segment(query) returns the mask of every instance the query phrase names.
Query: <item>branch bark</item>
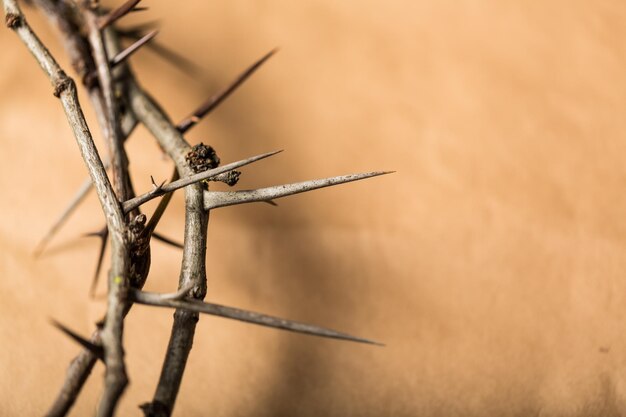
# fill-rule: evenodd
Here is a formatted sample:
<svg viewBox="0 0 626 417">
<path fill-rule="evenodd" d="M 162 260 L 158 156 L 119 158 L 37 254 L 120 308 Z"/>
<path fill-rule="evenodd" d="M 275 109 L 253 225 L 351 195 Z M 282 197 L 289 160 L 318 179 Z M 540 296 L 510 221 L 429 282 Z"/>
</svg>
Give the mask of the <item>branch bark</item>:
<svg viewBox="0 0 626 417">
<path fill-rule="evenodd" d="M 206 245 L 209 214 L 204 208 L 202 185 L 196 183 L 185 187 L 185 227 L 183 257 L 179 282 L 179 290 L 191 286 L 190 296 L 198 300 L 203 300 L 206 294 Z M 192 345 L 199 314 L 178 308 L 174 314 L 174 321 L 165 359 L 155 394 L 151 403 L 143 408 L 146 415 L 170 415 L 174 406 Z M 193 175 L 193 171 L 185 159 L 191 148 L 179 131 L 153 99 L 132 80 L 129 83 L 129 103 L 140 121 L 146 126 L 175 164 L 182 179 Z"/>
</svg>

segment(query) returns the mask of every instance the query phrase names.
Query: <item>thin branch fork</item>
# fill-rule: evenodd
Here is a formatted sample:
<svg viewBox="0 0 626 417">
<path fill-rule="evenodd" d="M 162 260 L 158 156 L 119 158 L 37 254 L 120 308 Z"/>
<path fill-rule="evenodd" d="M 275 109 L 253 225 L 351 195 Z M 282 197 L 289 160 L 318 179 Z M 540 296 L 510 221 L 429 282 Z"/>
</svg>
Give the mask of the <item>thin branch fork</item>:
<svg viewBox="0 0 626 417">
<path fill-rule="evenodd" d="M 197 124 L 235 91 L 271 57 L 278 51 L 275 49 L 266 54 L 255 62 L 241 73 L 228 85 L 217 93 L 213 95 L 205 102 L 193 111 L 191 115 L 182 120 L 176 125 L 176 129 L 181 133 L 185 133 Z M 91 181 L 86 179 L 67 207 L 38 245 L 35 251 L 36 256 L 42 253 L 45 247 L 54 235 L 61 227 L 82 201 L 91 188 Z M 122 121 L 123 136 L 125 140 L 129 137 L 136 124 L 136 118 L 125 117 Z M 157 233 L 153 233 L 155 237 L 168 243 L 172 242 L 168 239 L 163 237 Z M 125 4 L 129 4 L 136 0 L 131 0 Z M 108 160 L 105 164 L 105 169 L 109 164 Z M 176 243 L 175 246 L 181 246 Z"/>
</svg>

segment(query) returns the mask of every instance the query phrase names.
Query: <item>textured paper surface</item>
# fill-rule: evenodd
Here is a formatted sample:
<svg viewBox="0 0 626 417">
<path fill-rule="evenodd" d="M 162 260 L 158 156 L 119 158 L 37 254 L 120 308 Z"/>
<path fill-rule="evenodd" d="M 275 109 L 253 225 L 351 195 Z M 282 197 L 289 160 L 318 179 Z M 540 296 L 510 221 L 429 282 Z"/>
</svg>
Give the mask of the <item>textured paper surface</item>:
<svg viewBox="0 0 626 417">
<path fill-rule="evenodd" d="M 287 152 L 244 170 L 241 189 L 374 169 L 396 169 L 397 174 L 279 201 L 279 207 L 260 204 L 214 211 L 209 224 L 208 300 L 327 326 L 384 342 L 384 348 L 321 340 L 208 317 L 201 318 L 176 410 L 176 416 L 616 416 L 626 414 L 626 25 L 626 7 L 622 1 L 289 1 L 171 2 L 153 0 L 138 21 L 157 18 L 163 23 L 159 40 L 196 62 L 203 70 L 201 76 L 186 76 L 148 51 L 131 58 L 142 83 L 177 121 L 254 60 L 277 45 L 282 51 L 215 113 L 187 135 L 189 141 L 211 143 L 225 162 L 283 147 Z M 1 30 L 0 109 L 0 275 L 0 415 L 39 416 L 49 406 L 78 347 L 49 325 L 50 317 L 87 336 L 103 310 L 104 275 L 95 301 L 87 297 L 97 252 L 97 241 L 79 236 L 102 227 L 102 216 L 93 194 L 39 260 L 30 254 L 83 179 L 86 172 L 60 106 L 42 73 L 18 39 L 7 30 Z M 131 384 L 120 405 L 120 415 L 139 415 L 137 405 L 152 398 L 171 325 L 171 311 L 137 307 L 128 316 L 125 339 Z M 151 177 L 167 179 L 171 168 L 143 128 L 128 143 L 136 190 L 149 190 Z M 152 273 L 146 288 L 155 291 L 175 290 L 181 255 L 178 251 L 154 242 Z M 91 415 L 101 389 L 103 368 L 97 366 L 74 410 L 73 416 Z M 179 192 L 159 231 L 181 240 L 184 215 Z M 26 9 L 31 23 L 59 58 L 64 56 L 54 32 L 38 14 Z"/>
</svg>

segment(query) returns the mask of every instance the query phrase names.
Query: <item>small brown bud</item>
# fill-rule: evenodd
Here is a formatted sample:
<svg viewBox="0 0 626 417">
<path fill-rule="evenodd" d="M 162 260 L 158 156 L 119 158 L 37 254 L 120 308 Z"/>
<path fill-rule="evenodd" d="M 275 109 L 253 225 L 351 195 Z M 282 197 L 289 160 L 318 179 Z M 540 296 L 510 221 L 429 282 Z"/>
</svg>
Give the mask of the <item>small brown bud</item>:
<svg viewBox="0 0 626 417">
<path fill-rule="evenodd" d="M 187 154 L 186 159 L 192 169 L 196 173 L 203 172 L 215 168 L 219 166 L 220 160 L 215 151 L 211 146 L 204 145 L 202 142 L 193 147 L 191 151 Z"/>
</svg>

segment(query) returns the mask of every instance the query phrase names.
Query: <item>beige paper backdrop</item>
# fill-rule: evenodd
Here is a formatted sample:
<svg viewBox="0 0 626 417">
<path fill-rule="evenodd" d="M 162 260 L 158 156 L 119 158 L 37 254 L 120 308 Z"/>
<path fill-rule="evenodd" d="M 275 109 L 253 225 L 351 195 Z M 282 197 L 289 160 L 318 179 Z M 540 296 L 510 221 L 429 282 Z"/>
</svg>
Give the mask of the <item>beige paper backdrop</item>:
<svg viewBox="0 0 626 417">
<path fill-rule="evenodd" d="M 204 123 L 188 134 L 189 141 L 213 144 L 224 162 L 283 147 L 287 152 L 244 170 L 241 188 L 376 169 L 396 169 L 395 175 L 282 200 L 278 209 L 261 204 L 212 212 L 209 228 L 209 300 L 328 326 L 385 342 L 385 349 L 284 333 L 215 318 L 202 317 L 175 413 L 179 416 L 626 416 L 626 3 L 619 1 L 470 1 L 348 0 L 149 1 L 150 11 L 133 20 L 161 19 L 160 41 L 195 61 L 203 70 L 200 78 L 187 76 L 146 50 L 132 59 L 144 85 L 158 97 L 176 121 L 254 60 L 277 45 L 282 51 Z M 53 399 L 77 347 L 48 324 L 52 317 L 87 336 L 104 305 L 87 297 L 96 257 L 97 241 L 79 236 L 100 227 L 103 219 L 93 195 L 55 240 L 44 257 L 33 259 L 32 250 L 84 177 L 86 172 L 60 106 L 41 72 L 14 34 L 0 30 L 2 61 L 0 73 L 0 213 L 0 416 L 40 416 Z M 171 325 L 171 311 L 137 307 L 129 314 L 125 339 L 131 384 L 121 403 L 120 415 L 139 415 L 137 405 L 152 398 Z M 171 168 L 142 128 L 128 144 L 137 190 L 150 188 L 149 175 L 166 179 Z M 152 274 L 146 289 L 171 292 L 175 287 L 182 253 L 154 242 Z M 103 369 L 99 364 L 71 415 L 91 415 L 101 389 Z M 179 193 L 160 230 L 170 237 L 182 238 L 183 210 Z M 27 10 L 31 22 L 59 58 L 64 56 L 54 33 L 37 13 Z"/>
</svg>

